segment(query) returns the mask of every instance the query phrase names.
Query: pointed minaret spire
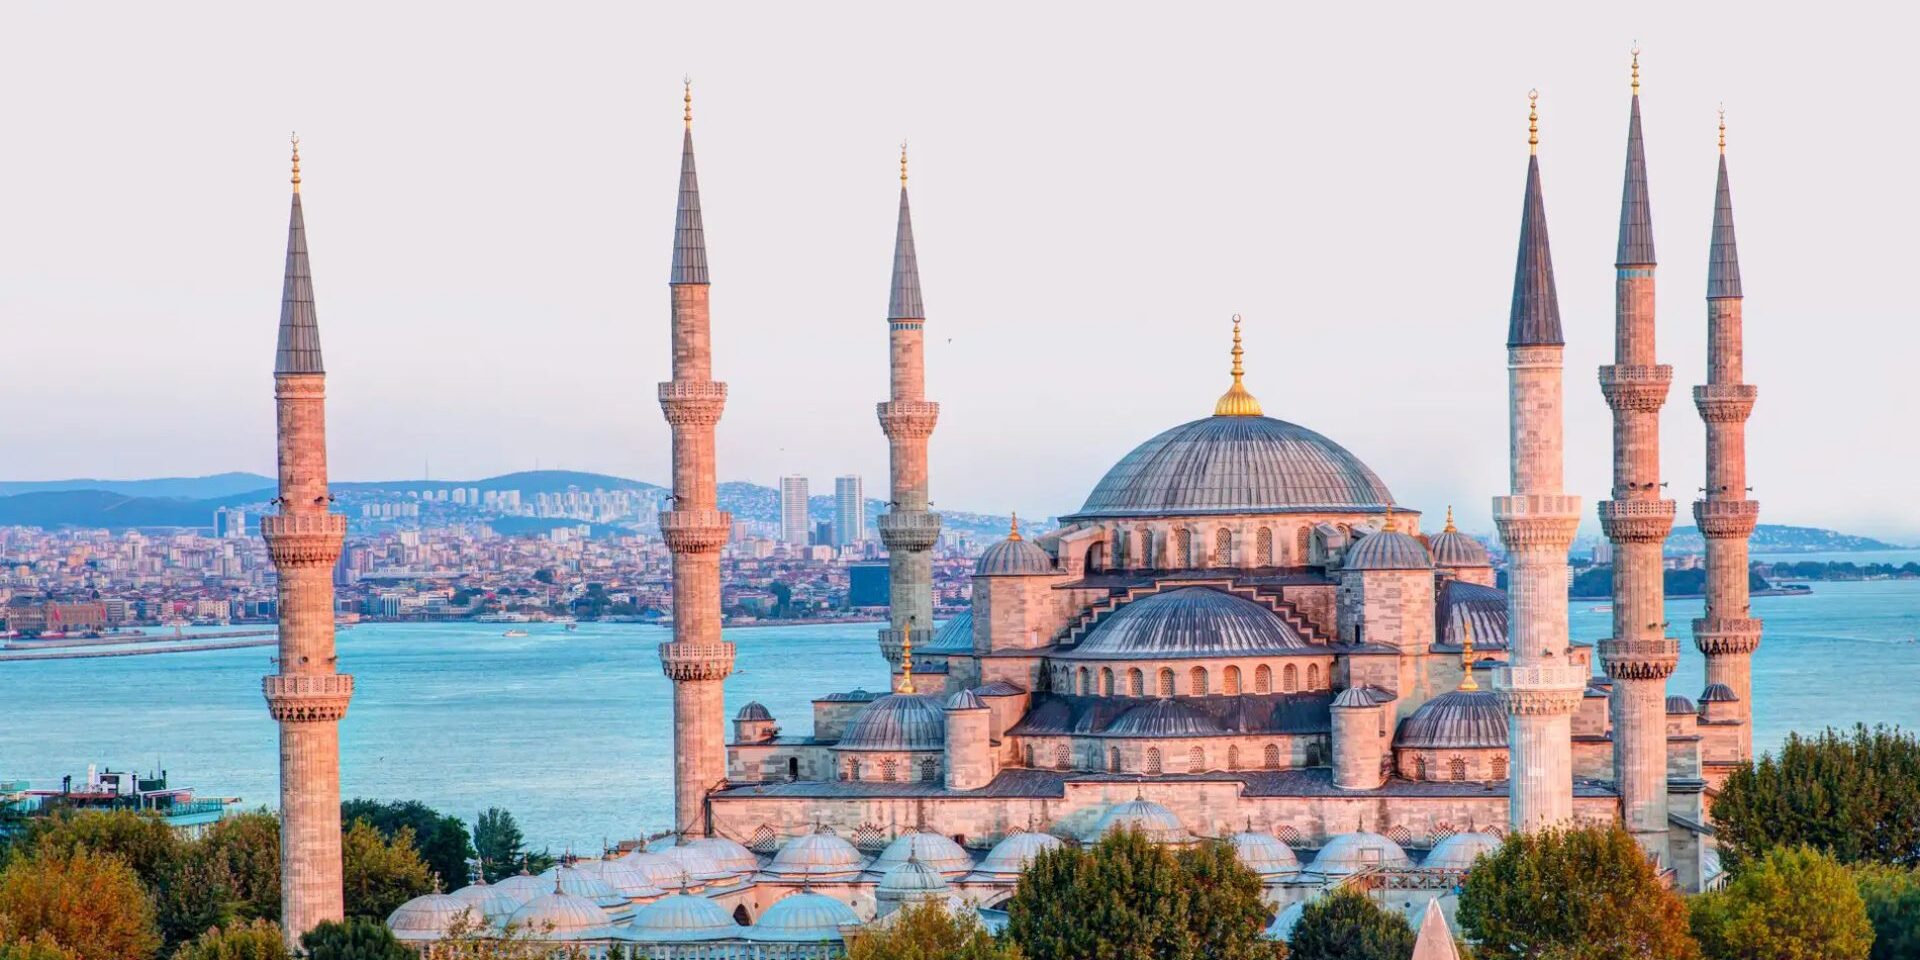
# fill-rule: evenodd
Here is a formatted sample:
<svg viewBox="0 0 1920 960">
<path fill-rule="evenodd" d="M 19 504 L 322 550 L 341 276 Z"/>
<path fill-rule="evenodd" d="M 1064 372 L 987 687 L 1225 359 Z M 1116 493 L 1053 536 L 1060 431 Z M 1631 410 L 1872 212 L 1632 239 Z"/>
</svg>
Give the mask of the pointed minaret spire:
<svg viewBox="0 0 1920 960">
<path fill-rule="evenodd" d="M 709 284 L 707 260 L 691 129 L 691 82 L 688 78 L 683 81 L 684 123 L 683 146 L 670 284 Z"/>
<path fill-rule="evenodd" d="M 1617 267 L 1656 264 L 1655 258 L 1639 96 L 1638 46 L 1633 49 L 1633 74 L 1630 119 L 1616 262 Z"/>
<path fill-rule="evenodd" d="M 300 187 L 299 139 L 296 132 L 292 137 L 292 193 L 275 373 L 280 374 L 320 374 L 324 372 L 306 241 Z"/>
<path fill-rule="evenodd" d="M 900 172 L 901 188 L 888 319 L 925 319 L 911 220 L 907 183 L 907 145 L 904 140 L 901 145 Z"/>
<path fill-rule="evenodd" d="M 1523 214 L 1510 317 L 1508 346 L 1561 345 L 1564 341 L 1559 314 L 1537 154 L 1538 136 L 1537 90 L 1529 91 L 1529 158 L 1523 206 Z"/>
<path fill-rule="evenodd" d="M 1725 110 L 1721 108 L 1719 123 L 1719 156 L 1715 206 L 1710 249 L 1707 299 L 1742 298 L 1741 284 L 1727 166 L 1725 155 L 1726 141 Z"/>
</svg>

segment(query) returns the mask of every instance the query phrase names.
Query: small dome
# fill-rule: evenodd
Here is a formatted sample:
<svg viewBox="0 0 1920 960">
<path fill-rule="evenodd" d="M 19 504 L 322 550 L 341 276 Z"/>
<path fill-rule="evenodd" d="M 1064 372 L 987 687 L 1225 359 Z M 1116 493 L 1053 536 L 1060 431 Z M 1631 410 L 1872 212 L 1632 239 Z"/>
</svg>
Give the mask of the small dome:
<svg viewBox="0 0 1920 960">
<path fill-rule="evenodd" d="M 581 861 L 574 863 L 575 868 L 598 877 L 618 894 L 630 901 L 663 897 L 667 891 L 652 881 L 648 873 L 633 864 L 618 859 Z"/>
<path fill-rule="evenodd" d="M 1293 850 L 1272 834 L 1257 832 L 1241 832 L 1233 835 L 1229 840 L 1240 863 L 1264 879 L 1268 879 L 1298 874 L 1301 866 Z"/>
<path fill-rule="evenodd" d="M 1480 832 L 1463 832 L 1454 834 L 1435 844 L 1421 864 L 1422 869 L 1468 870 L 1479 856 L 1493 852 L 1501 846 L 1501 840 L 1488 833 Z"/>
<path fill-rule="evenodd" d="M 1347 551 L 1342 562 L 1345 569 L 1359 571 L 1382 570 L 1422 570 L 1431 568 L 1433 563 L 1426 547 L 1411 535 L 1397 530 L 1389 529 L 1364 536 Z"/>
<path fill-rule="evenodd" d="M 518 904 L 522 905 L 541 895 L 553 892 L 553 885 L 550 877 L 545 879 L 524 873 L 506 878 L 491 887 L 497 892 L 510 897 Z"/>
<path fill-rule="evenodd" d="M 989 547 L 979 558 L 974 569 L 974 576 L 1020 576 L 1051 575 L 1055 573 L 1052 557 L 1039 547 L 1019 536 L 1016 525 L 1013 534 Z"/>
<path fill-rule="evenodd" d="M 1087 838 L 1092 841 L 1116 831 L 1126 829 L 1136 830 L 1152 841 L 1162 843 L 1182 843 L 1191 839 L 1179 818 L 1164 806 L 1137 796 L 1136 799 L 1115 805 L 1103 814 Z"/>
<path fill-rule="evenodd" d="M 408 900 L 392 912 L 385 923 L 397 939 L 408 942 L 437 941 L 446 938 L 454 925 L 464 919 L 470 925 L 484 924 L 479 909 L 465 901 L 445 894 L 429 894 Z"/>
<path fill-rule="evenodd" d="M 482 883 L 475 883 L 455 891 L 449 895 L 467 904 L 478 912 L 479 918 L 495 927 L 503 926 L 515 911 L 524 904 L 510 894 L 501 892 L 498 886 Z"/>
<path fill-rule="evenodd" d="M 1022 687 L 1007 680 L 995 680 L 972 689 L 977 696 L 984 697 L 1018 696 L 1028 692 Z"/>
<path fill-rule="evenodd" d="M 669 896 L 641 907 L 636 913 L 629 931 L 633 939 L 658 942 L 682 942 L 711 940 L 737 936 L 741 930 L 724 908 L 706 897 L 682 893 Z"/>
<path fill-rule="evenodd" d="M 1452 579 L 1444 582 L 1439 589 L 1435 604 L 1436 622 L 1436 642 L 1455 648 L 1461 647 L 1469 632 L 1476 652 L 1509 649 L 1509 601 L 1506 592 L 1493 587 Z"/>
<path fill-rule="evenodd" d="M 761 942 L 822 942 L 842 940 L 845 928 L 859 925 L 859 920 L 851 908 L 837 900 L 821 894 L 803 891 L 787 895 L 769 906 L 754 925 L 744 931 L 746 940 Z"/>
<path fill-rule="evenodd" d="M 916 858 L 912 858 L 904 862 L 894 865 L 883 874 L 876 887 L 877 899 L 910 902 L 931 899 L 946 894 L 949 884 L 940 871 Z"/>
<path fill-rule="evenodd" d="M 835 748 L 841 750 L 911 751 L 941 749 L 945 739 L 945 721 L 936 696 L 920 694 L 889 694 L 878 699 L 859 711 L 848 724 Z"/>
<path fill-rule="evenodd" d="M 1275 655 L 1300 650 L 1308 646 L 1294 627 L 1262 603 L 1206 586 L 1169 588 L 1126 603 L 1101 617 L 1078 644 L 1060 655 L 1063 659 L 1117 660 L 1126 659 L 1181 659 Z"/>
<path fill-rule="evenodd" d="M 1220 725 L 1209 715 L 1177 700 L 1162 699 L 1136 706 L 1128 710 L 1112 723 L 1103 734 L 1112 737 L 1189 737 L 1218 735 L 1221 731 Z"/>
<path fill-rule="evenodd" d="M 1373 867 L 1380 867 L 1404 869 L 1412 867 L 1412 862 L 1400 845 L 1385 836 L 1367 831 L 1358 831 L 1334 836 L 1322 847 L 1312 862 L 1311 871 L 1326 876 L 1343 876 Z"/>
<path fill-rule="evenodd" d="M 1059 838 L 1050 834 L 1035 832 L 1016 832 L 1008 835 L 993 847 L 977 868 L 978 873 L 999 878 L 1013 878 L 1022 873 L 1042 851 L 1061 848 L 1065 845 Z"/>
<path fill-rule="evenodd" d="M 929 639 L 915 644 L 915 654 L 958 654 L 971 653 L 973 649 L 973 617 L 970 609 L 961 612 L 939 624 Z"/>
<path fill-rule="evenodd" d="M 1295 902 L 1280 911 L 1264 932 L 1266 939 L 1288 941 L 1303 915 L 1305 902 Z"/>
<path fill-rule="evenodd" d="M 759 859 L 753 852 L 734 840 L 722 837 L 709 837 L 693 841 L 685 846 L 706 852 L 723 870 L 742 875 L 751 874 L 759 869 Z"/>
<path fill-rule="evenodd" d="M 1702 705 L 1714 702 L 1738 702 L 1739 698 L 1729 685 L 1721 683 L 1714 683 L 1709 685 L 1704 689 L 1699 701 Z"/>
<path fill-rule="evenodd" d="M 660 856 L 678 865 L 690 880 L 701 883 L 730 880 L 736 875 L 721 864 L 709 850 L 686 844 L 658 850 Z"/>
<path fill-rule="evenodd" d="M 693 880 L 685 874 L 681 864 L 660 854 L 637 848 L 621 857 L 620 861 L 639 870 L 653 886 L 666 890 L 679 889 Z"/>
<path fill-rule="evenodd" d="M 972 859 L 960 845 L 947 837 L 933 832 L 914 832 L 901 835 L 889 843 L 867 868 L 872 873 L 885 874 L 895 867 L 910 861 L 915 861 L 947 876 L 957 877 L 971 870 L 973 866 Z"/>
<path fill-rule="evenodd" d="M 606 934 L 608 925 L 608 914 L 591 900 L 566 892 L 549 892 L 533 899 L 516 911 L 509 920 L 508 926 L 534 939 L 557 940 L 580 940 L 597 938 Z"/>
<path fill-rule="evenodd" d="M 735 721 L 770 721 L 774 719 L 769 710 L 762 704 L 757 701 L 751 701 L 742 707 L 735 717 Z"/>
<path fill-rule="evenodd" d="M 1402 723 L 1396 743 L 1400 746 L 1414 748 L 1500 748 L 1508 745 L 1509 716 L 1497 693 L 1485 690 L 1473 691 L 1457 690 L 1434 698 L 1421 706 Z"/>
<path fill-rule="evenodd" d="M 950 711 L 973 710 L 983 710 L 988 708 L 974 691 L 963 688 L 948 697 L 943 708 Z"/>
<path fill-rule="evenodd" d="M 1697 705 L 1687 697 L 1678 695 L 1671 695 L 1666 698 L 1665 705 L 1666 713 L 1671 716 L 1696 714 L 1698 710 Z"/>
<path fill-rule="evenodd" d="M 593 873 L 565 864 L 558 864 L 539 875 L 545 882 L 554 883 L 557 878 L 560 892 L 583 898 L 610 912 L 624 915 L 629 907 L 628 899 L 620 894 L 609 884 Z"/>
<path fill-rule="evenodd" d="M 1488 549 L 1474 538 L 1460 532 L 1453 526 L 1452 507 L 1448 507 L 1445 527 L 1441 532 L 1428 536 L 1427 547 L 1436 568 L 1485 568 L 1493 566 Z"/>
<path fill-rule="evenodd" d="M 1373 685 L 1363 685 L 1344 689 L 1332 699 L 1330 706 L 1337 708 L 1372 708 L 1396 699 L 1390 692 Z"/>
<path fill-rule="evenodd" d="M 860 871 L 866 861 L 850 841 L 829 833 L 815 833 L 794 838 L 784 845 L 775 855 L 765 871 L 769 875 L 782 878 L 793 878 L 849 875 Z"/>
</svg>

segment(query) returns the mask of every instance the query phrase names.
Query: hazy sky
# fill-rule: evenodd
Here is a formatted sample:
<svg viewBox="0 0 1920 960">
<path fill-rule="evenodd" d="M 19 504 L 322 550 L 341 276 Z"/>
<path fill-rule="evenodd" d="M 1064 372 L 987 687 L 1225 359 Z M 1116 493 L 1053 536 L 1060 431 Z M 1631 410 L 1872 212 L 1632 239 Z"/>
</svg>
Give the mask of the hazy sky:
<svg viewBox="0 0 1920 960">
<path fill-rule="evenodd" d="M 1725 101 L 1747 313 L 1747 378 L 1761 389 L 1750 431 L 1751 479 L 1767 520 L 1913 535 L 1915 317 L 1910 27 L 1825 4 L 1776 18 L 1748 5 L 1608 4 L 1583 17 L 1535 3 L 1465 16 L 1454 6 L 1160 6 L 711 4 L 244 4 L 231 6 L 10 4 L 0 16 L 0 304 L 5 477 L 146 476 L 272 469 L 271 367 L 287 211 L 286 133 L 301 131 L 308 226 L 329 381 L 334 478 L 464 478 L 544 465 L 666 479 L 669 436 L 653 394 L 667 374 L 667 279 L 683 72 L 695 78 L 695 127 L 712 270 L 716 375 L 732 385 L 718 446 L 723 480 L 864 473 L 870 494 L 885 490 L 886 454 L 872 405 L 886 394 L 885 312 L 901 138 L 912 140 L 913 201 L 927 308 L 929 395 L 943 404 L 931 456 L 937 507 L 1065 513 L 1131 445 L 1208 411 L 1227 382 L 1228 317 L 1245 314 L 1248 384 L 1270 414 L 1328 433 L 1370 463 L 1402 501 L 1435 515 L 1450 501 L 1474 530 L 1506 483 L 1505 334 L 1524 172 L 1526 90 L 1541 89 L 1543 178 L 1567 338 L 1569 482 L 1590 501 L 1606 495 L 1610 428 L 1594 373 L 1611 351 L 1614 250 L 1628 102 L 1628 49 L 1639 40 L 1660 286 L 1659 354 L 1676 372 L 1664 419 L 1664 471 L 1683 513 L 1701 482 L 1703 431 L 1687 390 L 1704 378 L 1704 278 L 1712 202 L 1715 105 Z"/>
</svg>

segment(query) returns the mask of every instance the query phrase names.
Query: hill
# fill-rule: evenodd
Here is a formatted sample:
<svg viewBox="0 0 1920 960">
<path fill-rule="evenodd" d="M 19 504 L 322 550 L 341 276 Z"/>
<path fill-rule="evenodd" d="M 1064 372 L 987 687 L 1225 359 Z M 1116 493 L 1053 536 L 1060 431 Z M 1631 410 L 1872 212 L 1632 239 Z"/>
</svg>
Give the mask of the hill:
<svg viewBox="0 0 1920 960">
<path fill-rule="evenodd" d="M 71 526 L 123 529 L 138 527 L 212 527 L 214 509 L 223 503 L 178 498 L 134 497 L 102 490 L 63 490 L 29 493 L 0 497 L 0 526 L 24 526 L 48 528 Z"/>
<path fill-rule="evenodd" d="M 331 484 L 337 490 L 370 491 L 392 490 L 396 492 L 461 488 L 476 488 L 482 491 L 499 490 L 518 490 L 526 494 L 563 492 L 571 488 L 588 489 L 656 491 L 665 489 L 652 483 L 597 473 L 560 470 L 520 471 L 477 480 L 432 480 L 342 481 Z"/>
<path fill-rule="evenodd" d="M 1846 534 L 1827 529 L 1775 524 L 1759 524 L 1750 542 L 1750 548 L 1753 553 L 1845 552 L 1891 550 L 1904 549 L 1901 545 L 1887 543 L 1873 538 Z M 1666 553 L 1699 553 L 1705 550 L 1705 541 L 1695 526 L 1675 527 L 1665 549 Z"/>
<path fill-rule="evenodd" d="M 89 491 L 107 492 L 135 498 L 160 498 L 194 500 L 219 498 L 271 488 L 276 484 L 275 478 L 247 472 L 230 472 L 198 477 L 177 477 L 127 480 L 81 479 L 38 481 L 0 481 L 0 497 L 34 493 Z"/>
</svg>

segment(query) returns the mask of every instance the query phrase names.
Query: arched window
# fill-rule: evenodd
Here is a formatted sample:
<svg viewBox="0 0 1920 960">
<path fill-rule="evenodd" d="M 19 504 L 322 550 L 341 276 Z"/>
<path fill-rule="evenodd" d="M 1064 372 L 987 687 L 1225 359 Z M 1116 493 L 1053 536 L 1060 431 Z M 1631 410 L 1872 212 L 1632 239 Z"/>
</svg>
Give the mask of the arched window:
<svg viewBox="0 0 1920 960">
<path fill-rule="evenodd" d="M 1190 696 L 1206 696 L 1209 692 L 1208 684 L 1209 680 L 1207 670 L 1203 667 L 1195 666 L 1190 672 Z"/>
<path fill-rule="evenodd" d="M 1129 550 L 1129 537 L 1122 531 L 1116 529 L 1110 533 L 1110 537 L 1112 544 L 1111 556 L 1112 564 L 1115 569 L 1124 569 L 1127 565 Z"/>
<path fill-rule="evenodd" d="M 1277 744 L 1269 744 L 1265 746 L 1263 759 L 1265 768 L 1270 769 L 1281 769 L 1281 757 L 1280 750 Z"/>
<path fill-rule="evenodd" d="M 1423 781 L 1426 780 L 1428 775 L 1426 758 L 1420 756 L 1416 756 L 1415 761 L 1415 779 Z"/>
<path fill-rule="evenodd" d="M 1136 697 L 1144 697 L 1144 674 L 1139 668 L 1133 668 L 1128 670 L 1128 690 L 1130 695 Z"/>
<path fill-rule="evenodd" d="M 1174 697 L 1174 674 L 1170 668 L 1162 668 L 1158 674 L 1158 693 L 1160 697 L 1169 698 Z"/>
<path fill-rule="evenodd" d="M 1318 664 L 1309 664 L 1307 672 L 1307 690 L 1316 690 L 1320 689 L 1320 670 Z"/>
<path fill-rule="evenodd" d="M 1206 766 L 1204 750 L 1200 746 L 1195 746 L 1190 749 L 1189 758 L 1189 773 L 1200 773 L 1205 772 Z"/>
<path fill-rule="evenodd" d="M 1024 758 L 1025 766 L 1030 769 L 1034 767 L 1034 746 L 1030 743 L 1025 745 L 1024 750 Z"/>
<path fill-rule="evenodd" d="M 882 780 L 888 782 L 893 782 L 897 780 L 897 762 L 892 759 L 887 759 L 882 762 Z"/>
<path fill-rule="evenodd" d="M 743 903 L 737 906 L 733 912 L 732 917 L 735 923 L 740 926 L 750 926 L 752 922 L 751 914 Z"/>
<path fill-rule="evenodd" d="M 1153 568 L 1156 564 L 1156 559 L 1153 547 L 1153 533 L 1147 529 L 1140 529 L 1139 534 L 1140 549 L 1138 566 Z"/>
<path fill-rule="evenodd" d="M 1118 773 L 1122 772 L 1121 752 L 1117 748 L 1110 748 L 1108 758 L 1108 771 L 1112 773 Z"/>
<path fill-rule="evenodd" d="M 798 757 L 789 757 L 787 761 L 787 777 L 789 781 L 798 781 L 800 772 L 800 761 Z"/>
<path fill-rule="evenodd" d="M 1114 678 L 1111 668 L 1102 668 L 1100 672 L 1100 692 L 1102 696 L 1114 696 Z"/>
<path fill-rule="evenodd" d="M 1493 780 L 1505 780 L 1509 778 L 1508 763 L 1508 758 L 1504 755 L 1497 755 L 1493 761 Z"/>
<path fill-rule="evenodd" d="M 1296 543 L 1296 562 L 1304 566 L 1310 557 L 1311 533 L 1309 527 L 1302 527 L 1297 530 Z"/>
<path fill-rule="evenodd" d="M 1467 777 L 1466 761 L 1462 757 L 1455 756 L 1449 762 L 1450 779 L 1454 781 L 1465 781 Z"/>
<path fill-rule="evenodd" d="M 1195 566 L 1192 553 L 1192 530 L 1182 527 L 1175 531 L 1175 549 L 1176 563 L 1183 568 Z"/>
<path fill-rule="evenodd" d="M 1148 774 L 1157 775 L 1162 773 L 1162 763 L 1159 748 L 1149 747 L 1146 752 L 1145 757 L 1144 772 Z"/>
<path fill-rule="evenodd" d="M 1270 567 L 1275 565 L 1273 537 L 1271 528 L 1261 526 L 1256 533 L 1256 564 L 1261 567 Z"/>
<path fill-rule="evenodd" d="M 1223 680 L 1226 694 L 1231 695 L 1237 695 L 1241 693 L 1241 673 L 1239 668 L 1235 666 L 1228 666 L 1225 671 Z"/>
<path fill-rule="evenodd" d="M 861 761 L 857 759 L 850 759 L 848 762 L 848 772 L 847 779 L 853 781 L 858 781 L 861 779 L 862 769 Z"/>
<path fill-rule="evenodd" d="M 1087 572 L 1099 571 L 1107 569 L 1106 552 L 1106 546 L 1104 542 L 1092 544 L 1087 553 L 1085 565 Z"/>
<path fill-rule="evenodd" d="M 1297 692 L 1297 670 L 1295 665 L 1287 664 L 1283 669 L 1282 691 L 1286 693 Z"/>
<path fill-rule="evenodd" d="M 1240 764 L 1239 751 L 1237 746 L 1230 746 L 1227 755 L 1227 770 L 1236 770 L 1240 769 Z"/>
<path fill-rule="evenodd" d="M 931 757 L 922 759 L 921 766 L 921 780 L 927 782 L 937 781 L 939 777 L 939 770 L 937 761 Z"/>
<path fill-rule="evenodd" d="M 1078 669 L 1077 680 L 1077 693 L 1083 696 L 1091 694 L 1091 675 L 1088 668 L 1082 667 Z"/>
<path fill-rule="evenodd" d="M 1070 770 L 1072 766 L 1069 746 L 1063 742 L 1055 746 L 1055 767 L 1059 770 Z"/>
<path fill-rule="evenodd" d="M 1220 567 L 1228 567 L 1233 565 L 1233 542 L 1232 533 L 1228 528 L 1222 527 L 1216 531 L 1214 553 L 1214 565 Z"/>
<path fill-rule="evenodd" d="M 1255 682 L 1254 693 L 1259 694 L 1266 694 L 1272 692 L 1272 672 L 1269 666 L 1263 664 L 1257 667 L 1255 673 Z"/>
<path fill-rule="evenodd" d="M 1323 765 L 1322 746 L 1319 741 L 1308 743 L 1305 756 L 1305 765 L 1310 767 Z"/>
</svg>

